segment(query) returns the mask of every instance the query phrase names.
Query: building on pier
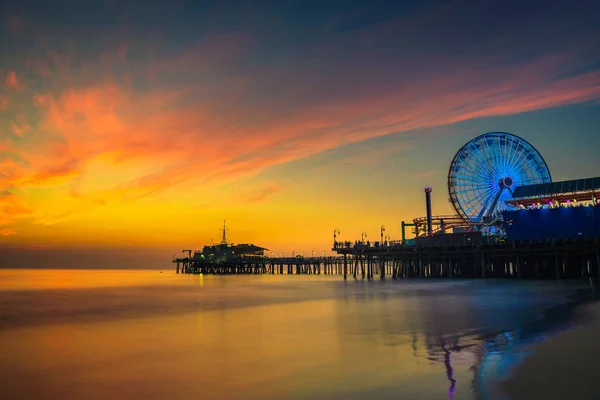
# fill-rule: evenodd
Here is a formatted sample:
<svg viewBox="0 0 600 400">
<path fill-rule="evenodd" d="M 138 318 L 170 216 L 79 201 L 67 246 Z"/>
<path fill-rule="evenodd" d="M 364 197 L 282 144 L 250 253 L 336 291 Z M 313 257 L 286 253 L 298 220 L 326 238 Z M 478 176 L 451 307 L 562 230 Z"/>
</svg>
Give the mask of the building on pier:
<svg viewBox="0 0 600 400">
<path fill-rule="evenodd" d="M 214 245 L 204 246 L 200 256 L 208 259 L 211 258 L 217 260 L 225 260 L 243 257 L 264 257 L 265 253 L 268 249 L 252 244 L 241 244 L 235 245 L 229 243 Z"/>
<path fill-rule="evenodd" d="M 252 244 L 239 244 L 235 245 L 227 240 L 226 232 L 227 230 L 224 220 L 222 231 L 222 241 L 218 244 L 208 245 L 203 247 L 202 251 L 196 251 L 192 258 L 190 250 L 183 250 L 190 252 L 190 256 L 189 258 L 197 260 L 218 261 L 226 261 L 238 258 L 260 258 L 265 257 L 265 253 L 269 249 Z"/>
<path fill-rule="evenodd" d="M 516 209 L 541 208 L 570 207 L 600 204 L 600 177 L 589 178 L 541 184 L 525 185 L 516 188 L 511 199 L 505 202 Z"/>
<path fill-rule="evenodd" d="M 514 209 L 503 211 L 503 218 L 508 241 L 535 241 L 567 239 L 582 239 L 600 237 L 600 177 L 591 178 L 532 185 L 520 186 L 515 189 L 512 199 L 506 202 Z"/>
</svg>

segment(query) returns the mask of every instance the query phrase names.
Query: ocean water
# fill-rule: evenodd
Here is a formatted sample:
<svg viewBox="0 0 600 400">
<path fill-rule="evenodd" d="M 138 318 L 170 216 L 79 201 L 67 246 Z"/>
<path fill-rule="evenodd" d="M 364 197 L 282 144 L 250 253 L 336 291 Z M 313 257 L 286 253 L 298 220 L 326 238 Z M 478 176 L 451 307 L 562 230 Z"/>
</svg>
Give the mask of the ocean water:
<svg viewBox="0 0 600 400">
<path fill-rule="evenodd" d="M 156 271 L 96 270 L 0 270 L 0 397 L 4 399 L 325 399 L 503 399 L 502 383 L 530 352 L 530 345 L 586 320 L 577 305 L 595 298 L 592 288 L 584 282 L 543 282 L 432 280 L 343 281 L 339 276 L 195 276 Z"/>
</svg>

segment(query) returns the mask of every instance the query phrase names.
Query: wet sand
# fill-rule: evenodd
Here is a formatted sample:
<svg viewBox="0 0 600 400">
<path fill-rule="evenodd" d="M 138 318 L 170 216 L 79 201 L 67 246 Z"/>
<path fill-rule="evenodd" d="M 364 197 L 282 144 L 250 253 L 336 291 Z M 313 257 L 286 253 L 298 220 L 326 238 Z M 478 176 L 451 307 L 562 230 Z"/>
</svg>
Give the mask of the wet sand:
<svg viewBox="0 0 600 400">
<path fill-rule="evenodd" d="M 599 398 L 598 387 L 600 383 L 600 303 L 593 303 L 581 307 L 579 311 L 582 318 L 591 318 L 588 322 L 577 328 L 561 332 L 544 341 L 532 346 L 532 354 L 518 367 L 514 370 L 511 378 L 502 383 L 502 388 L 507 398 L 516 400 L 525 399 L 575 399 L 582 400 Z"/>
</svg>

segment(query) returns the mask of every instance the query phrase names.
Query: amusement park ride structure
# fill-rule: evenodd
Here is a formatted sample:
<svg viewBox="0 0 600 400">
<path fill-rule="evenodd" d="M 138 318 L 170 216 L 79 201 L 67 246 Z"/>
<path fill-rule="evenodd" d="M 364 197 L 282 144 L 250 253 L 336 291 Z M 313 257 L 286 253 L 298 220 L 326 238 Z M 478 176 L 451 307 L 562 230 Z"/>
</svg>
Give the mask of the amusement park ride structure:
<svg viewBox="0 0 600 400">
<path fill-rule="evenodd" d="M 405 242 L 405 226 L 414 226 L 415 237 L 436 235 L 451 232 L 458 233 L 479 231 L 487 235 L 503 236 L 502 211 L 516 208 L 511 202 L 515 190 L 518 186 L 551 183 L 550 172 L 542 156 L 533 146 L 523 139 L 513 134 L 502 132 L 490 132 L 477 137 L 462 146 L 452 160 L 447 178 L 449 200 L 456 213 L 455 215 L 431 215 L 431 188 L 425 188 L 427 216 L 414 219 L 412 224 L 402 223 L 403 243 Z"/>
</svg>

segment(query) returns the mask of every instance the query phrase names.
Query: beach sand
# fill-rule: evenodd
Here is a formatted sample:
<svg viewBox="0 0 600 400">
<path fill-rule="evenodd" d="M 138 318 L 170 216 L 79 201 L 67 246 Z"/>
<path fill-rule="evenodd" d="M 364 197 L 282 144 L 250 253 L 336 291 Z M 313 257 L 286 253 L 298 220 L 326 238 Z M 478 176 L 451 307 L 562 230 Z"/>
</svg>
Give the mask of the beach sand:
<svg viewBox="0 0 600 400">
<path fill-rule="evenodd" d="M 600 383 L 600 302 L 583 306 L 581 312 L 592 320 L 573 330 L 561 332 L 555 336 L 533 346 L 531 355 L 513 373 L 511 377 L 502 384 L 502 388 L 508 399 L 576 399 L 580 400 L 600 398 L 598 387 Z"/>
</svg>

